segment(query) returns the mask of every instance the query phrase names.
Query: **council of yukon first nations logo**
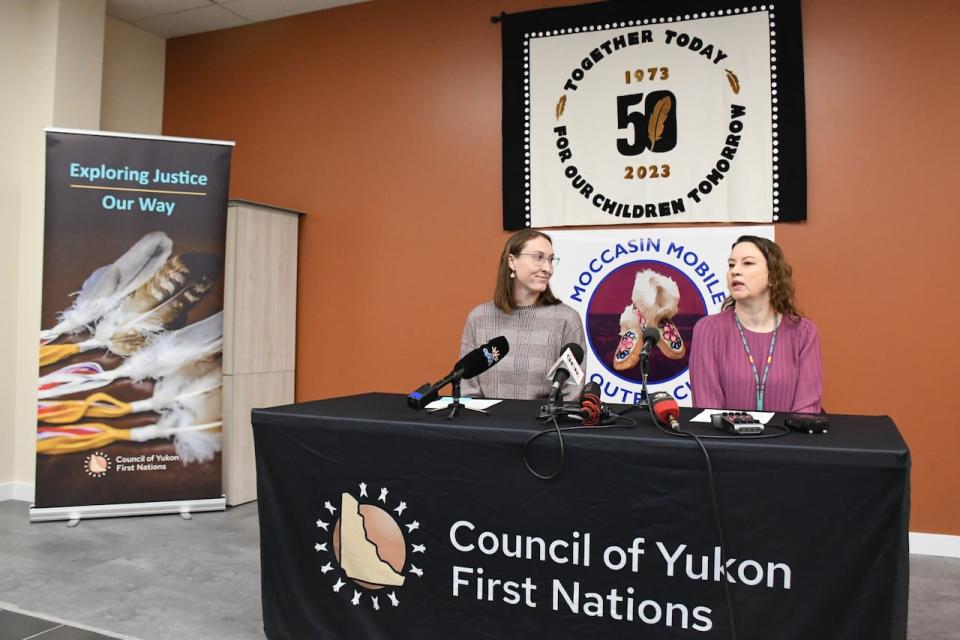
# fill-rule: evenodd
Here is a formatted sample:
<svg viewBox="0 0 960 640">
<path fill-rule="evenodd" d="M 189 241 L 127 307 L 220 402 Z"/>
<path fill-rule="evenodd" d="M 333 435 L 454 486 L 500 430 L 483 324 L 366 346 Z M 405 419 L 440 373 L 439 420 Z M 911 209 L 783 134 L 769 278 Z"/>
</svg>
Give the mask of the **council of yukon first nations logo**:
<svg viewBox="0 0 960 640">
<path fill-rule="evenodd" d="M 83 468 L 85 473 L 89 476 L 95 478 L 100 478 L 105 476 L 112 466 L 112 463 L 109 455 L 101 451 L 97 451 L 84 457 L 83 462 Z"/>
<path fill-rule="evenodd" d="M 392 508 L 388 502 L 389 490 L 385 487 L 380 489 L 376 500 L 369 499 L 367 482 L 360 482 L 358 498 L 348 492 L 343 492 L 336 504 L 327 499 L 315 524 L 322 538 L 314 544 L 314 551 L 325 555 L 322 560 L 321 574 L 330 578 L 333 591 L 349 597 L 351 604 L 358 605 L 367 598 L 374 610 L 378 611 L 388 603 L 394 607 L 399 606 L 398 588 L 403 587 L 408 577 L 423 577 L 423 570 L 415 564 L 413 556 L 426 553 L 426 545 L 415 543 L 414 538 L 421 524 L 406 513 L 407 503 L 399 499 Z M 348 584 L 347 579 L 353 583 L 352 588 L 344 589 Z"/>
</svg>

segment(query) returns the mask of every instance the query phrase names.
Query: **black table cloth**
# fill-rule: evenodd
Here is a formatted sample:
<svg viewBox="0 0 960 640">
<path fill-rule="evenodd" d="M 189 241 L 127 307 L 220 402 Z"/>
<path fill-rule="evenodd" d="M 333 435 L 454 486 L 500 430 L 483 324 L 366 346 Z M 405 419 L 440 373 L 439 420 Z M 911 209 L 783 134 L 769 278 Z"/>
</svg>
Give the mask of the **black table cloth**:
<svg viewBox="0 0 960 640">
<path fill-rule="evenodd" d="M 731 638 L 730 617 L 722 581 L 728 582 L 737 639 L 905 639 L 908 574 L 909 451 L 888 417 L 832 416 L 829 434 L 790 433 L 782 438 L 707 440 L 725 545 L 721 553 L 705 458 L 696 442 L 663 434 L 641 413 L 630 414 L 639 426 L 628 429 L 565 432 L 565 464 L 556 480 L 538 480 L 524 467 L 522 445 L 539 428 L 536 402 L 504 401 L 485 415 L 469 411 L 453 419 L 406 409 L 404 396 L 375 393 L 253 411 L 261 536 L 264 628 L 271 640 L 302 638 Z M 557 437 L 549 434 L 531 446 L 531 464 L 544 474 L 560 460 Z M 683 427 L 704 435 L 720 435 L 708 425 L 686 422 L 696 412 L 684 409 Z"/>
</svg>

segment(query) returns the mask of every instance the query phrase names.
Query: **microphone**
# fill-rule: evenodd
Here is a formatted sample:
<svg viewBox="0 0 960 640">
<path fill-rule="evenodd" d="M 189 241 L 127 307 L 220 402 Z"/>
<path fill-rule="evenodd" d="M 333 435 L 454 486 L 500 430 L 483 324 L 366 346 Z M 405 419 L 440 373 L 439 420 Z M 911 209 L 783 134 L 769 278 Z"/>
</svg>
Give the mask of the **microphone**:
<svg viewBox="0 0 960 640">
<path fill-rule="evenodd" d="M 466 354 L 455 364 L 452 371 L 439 381 L 433 384 L 426 383 L 407 396 L 407 403 L 410 408 L 420 410 L 438 397 L 439 390 L 451 382 L 455 382 L 464 379 L 470 379 L 489 369 L 506 356 L 509 351 L 509 344 L 505 337 L 501 336 L 495 338 Z"/>
<path fill-rule="evenodd" d="M 646 327 L 642 333 L 643 343 L 640 354 L 641 360 L 646 360 L 653 348 L 660 339 L 661 335 L 660 331 L 655 327 Z"/>
<path fill-rule="evenodd" d="M 548 403 L 552 405 L 556 402 L 561 387 L 572 376 L 574 384 L 578 385 L 582 382 L 584 375 L 580 364 L 583 360 L 584 352 L 581 346 L 575 343 L 569 343 L 563 347 L 559 358 L 547 373 L 546 380 L 553 380 L 549 395 Z"/>
<path fill-rule="evenodd" d="M 669 426 L 673 431 L 680 431 L 679 414 L 679 407 L 677 402 L 669 393 L 663 392 L 655 392 L 649 397 L 650 408 L 658 423 L 665 426 Z"/>
<path fill-rule="evenodd" d="M 601 392 L 600 385 L 594 381 L 590 381 L 584 387 L 581 395 L 580 410 L 583 425 L 588 426 L 593 426 L 599 424 L 603 410 L 601 399 Z"/>
</svg>

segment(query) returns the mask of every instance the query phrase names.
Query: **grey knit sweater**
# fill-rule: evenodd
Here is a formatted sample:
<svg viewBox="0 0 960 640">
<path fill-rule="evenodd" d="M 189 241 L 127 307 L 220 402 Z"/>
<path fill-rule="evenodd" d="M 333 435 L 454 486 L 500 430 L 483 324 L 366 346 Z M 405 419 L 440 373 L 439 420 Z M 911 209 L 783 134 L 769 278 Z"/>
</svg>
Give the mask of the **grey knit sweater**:
<svg viewBox="0 0 960 640">
<path fill-rule="evenodd" d="M 574 309 L 562 303 L 557 305 L 521 307 L 510 313 L 501 312 L 491 300 L 474 308 L 468 316 L 462 337 L 460 350 L 461 356 L 498 336 L 505 336 L 509 345 L 509 352 L 505 358 L 477 377 L 462 382 L 461 392 L 464 396 L 507 399 L 544 399 L 549 395 L 550 382 L 546 380 L 546 374 L 558 358 L 564 345 L 573 342 L 579 344 L 586 354 L 585 335 L 580 317 Z M 569 384 L 562 388 L 564 400 L 578 400 L 582 386 Z M 586 371 L 586 355 L 582 367 Z"/>
</svg>

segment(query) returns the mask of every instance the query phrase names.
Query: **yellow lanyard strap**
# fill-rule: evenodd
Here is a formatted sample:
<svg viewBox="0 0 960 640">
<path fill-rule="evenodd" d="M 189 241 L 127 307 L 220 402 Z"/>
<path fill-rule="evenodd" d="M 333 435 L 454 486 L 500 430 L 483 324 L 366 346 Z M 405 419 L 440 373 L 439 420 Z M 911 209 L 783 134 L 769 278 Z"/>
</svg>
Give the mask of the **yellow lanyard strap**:
<svg viewBox="0 0 960 640">
<path fill-rule="evenodd" d="M 129 440 L 131 436 L 131 429 L 117 429 L 101 423 L 87 423 L 65 427 L 39 427 L 38 432 L 37 452 L 42 454 L 55 455 L 69 453 L 102 447 L 118 440 Z"/>
<path fill-rule="evenodd" d="M 76 344 L 54 344 L 52 345 L 42 345 L 39 349 L 39 362 L 40 366 L 45 366 L 59 361 L 70 356 L 80 353 L 80 347 Z"/>
<path fill-rule="evenodd" d="M 50 401 L 39 401 L 38 406 L 37 420 L 41 422 L 56 424 L 67 424 L 75 422 L 84 417 L 91 418 L 113 418 L 123 416 L 132 412 L 132 405 L 119 400 L 105 393 L 97 392 L 82 400 Z"/>
</svg>

